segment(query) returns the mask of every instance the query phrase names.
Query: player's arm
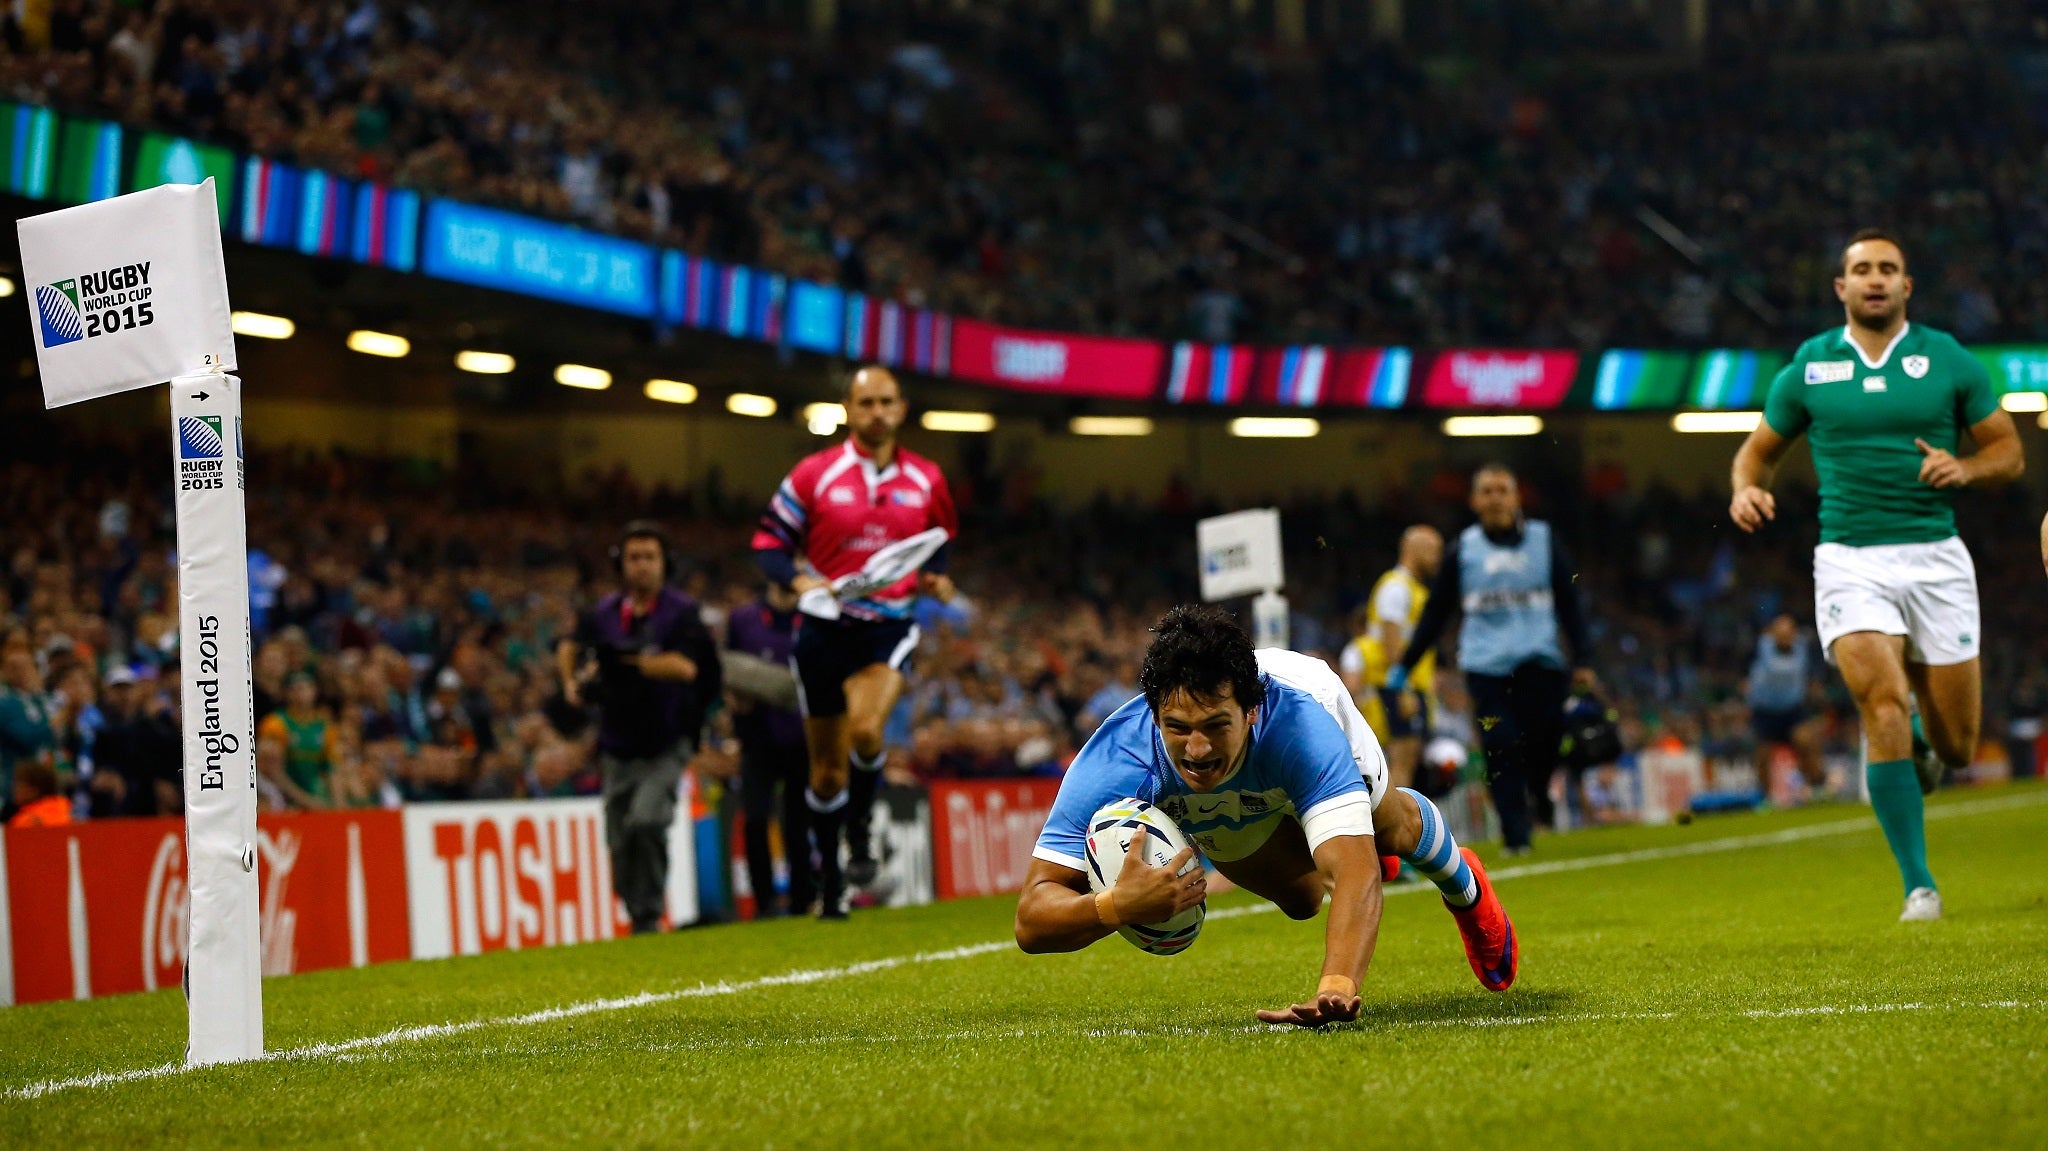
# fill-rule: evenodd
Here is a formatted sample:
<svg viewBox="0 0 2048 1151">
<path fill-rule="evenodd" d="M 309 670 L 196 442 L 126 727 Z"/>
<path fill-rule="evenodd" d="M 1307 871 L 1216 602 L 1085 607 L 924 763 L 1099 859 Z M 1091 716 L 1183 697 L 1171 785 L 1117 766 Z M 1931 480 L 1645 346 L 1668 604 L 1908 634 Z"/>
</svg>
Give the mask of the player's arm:
<svg viewBox="0 0 2048 1151">
<path fill-rule="evenodd" d="M 694 611 L 678 617 L 658 650 L 641 653 L 632 661 L 648 679 L 694 683 L 705 700 L 715 699 L 722 688 L 721 668 L 715 644 L 708 630 Z"/>
<path fill-rule="evenodd" d="M 1104 893 L 1091 894 L 1084 872 L 1035 856 L 1027 873 L 1016 916 L 1015 935 L 1019 948 L 1030 955 L 1077 951 L 1110 934 L 1120 925 L 1161 923 L 1200 903 L 1206 896 L 1206 874 L 1198 866 L 1185 875 L 1178 874 L 1195 856 L 1191 846 L 1157 869 L 1144 863 L 1140 850 L 1126 853 L 1116 884 Z"/>
<path fill-rule="evenodd" d="M 1332 887 L 1324 963 L 1314 998 L 1284 1009 L 1259 1009 L 1256 1017 L 1269 1024 L 1289 1023 L 1310 1027 L 1356 1020 L 1362 1003 L 1358 990 L 1375 948 L 1384 899 L 1374 838 L 1369 835 L 1337 835 L 1323 842 L 1312 852 L 1319 871 L 1330 878 Z"/>
<path fill-rule="evenodd" d="M 1793 440 L 1779 434 L 1764 420 L 1753 430 L 1735 456 L 1731 470 L 1732 497 L 1730 511 L 1732 521 L 1745 532 L 1754 532 L 1763 522 L 1775 519 L 1775 499 L 1768 489 L 1776 469 Z"/>
<path fill-rule="evenodd" d="M 1978 449 L 1965 458 L 1932 446 L 1921 438 L 1914 441 L 1924 455 L 1919 480 L 1936 488 L 2000 486 L 2017 480 L 2024 472 L 2023 448 L 2010 414 L 2001 409 L 1995 409 L 1988 416 L 1969 426 L 1969 432 Z"/>
<path fill-rule="evenodd" d="M 757 564 L 768 579 L 778 584 L 791 587 L 800 594 L 821 586 L 829 586 L 829 581 L 816 575 L 800 571 L 797 561 L 803 550 L 808 524 L 808 509 L 800 495 L 794 470 L 781 482 L 758 523 L 751 545 Z"/>
<path fill-rule="evenodd" d="M 1773 378 L 1767 393 L 1761 420 L 1737 452 L 1731 468 L 1731 520 L 1746 533 L 1775 518 L 1775 499 L 1768 490 L 1776 469 L 1794 439 L 1805 432 L 1811 417 L 1805 406 L 1804 360 L 1797 357 Z"/>
<path fill-rule="evenodd" d="M 1395 668 L 1390 670 L 1387 688 L 1398 691 L 1406 686 L 1407 675 L 1437 643 L 1447 625 L 1454 606 L 1462 602 L 1461 568 L 1458 541 L 1452 540 L 1445 546 L 1440 567 L 1421 616 L 1409 641 Z"/>
<path fill-rule="evenodd" d="M 584 615 L 579 617 L 573 634 L 562 638 L 556 643 L 555 656 L 557 676 L 565 701 L 572 707 L 581 707 L 583 702 L 581 688 L 585 676 L 579 662 L 583 651 L 595 643 L 596 633 L 592 616 Z"/>
<path fill-rule="evenodd" d="M 930 470 L 931 487 L 928 526 L 944 528 L 948 535 L 948 542 L 940 546 L 922 567 L 919 582 L 919 592 L 950 604 L 958 591 L 948 572 L 952 540 L 957 538 L 959 530 L 958 512 L 949 485 L 942 472 L 935 467 Z"/>
<path fill-rule="evenodd" d="M 1567 549 L 1553 538 L 1551 571 L 1554 612 L 1571 657 L 1573 688 L 1578 691 L 1591 692 L 1597 689 L 1597 682 L 1592 668 L 1593 652 L 1589 631 L 1579 593 L 1576 568 Z"/>
<path fill-rule="evenodd" d="M 1403 652 L 1405 645 L 1403 626 L 1411 615 L 1413 594 L 1407 579 L 1387 578 L 1372 593 L 1372 612 L 1378 619 L 1375 629 L 1375 636 L 1388 660 L 1396 659 Z"/>
</svg>

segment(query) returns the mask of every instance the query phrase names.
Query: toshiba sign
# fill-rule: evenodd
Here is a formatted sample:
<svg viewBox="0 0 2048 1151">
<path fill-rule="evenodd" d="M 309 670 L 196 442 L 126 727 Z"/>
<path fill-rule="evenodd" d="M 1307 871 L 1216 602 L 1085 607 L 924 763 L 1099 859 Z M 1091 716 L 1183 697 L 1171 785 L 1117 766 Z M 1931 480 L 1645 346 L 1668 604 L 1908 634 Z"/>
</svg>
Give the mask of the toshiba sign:
<svg viewBox="0 0 2048 1151">
<path fill-rule="evenodd" d="M 602 800 L 595 798 L 408 805 L 403 810 L 413 958 L 433 958 L 609 939 L 627 933 L 630 924 L 613 893 Z M 693 922 L 697 914 L 695 852 L 690 820 L 678 817 L 671 826 L 667 911 L 670 924 Z"/>
</svg>

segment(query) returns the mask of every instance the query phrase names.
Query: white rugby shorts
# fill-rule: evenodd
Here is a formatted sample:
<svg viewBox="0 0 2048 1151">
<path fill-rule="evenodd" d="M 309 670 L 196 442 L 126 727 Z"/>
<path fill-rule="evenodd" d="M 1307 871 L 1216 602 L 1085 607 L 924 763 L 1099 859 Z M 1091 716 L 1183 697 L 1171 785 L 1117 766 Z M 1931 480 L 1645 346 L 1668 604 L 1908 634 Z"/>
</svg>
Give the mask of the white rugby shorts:
<svg viewBox="0 0 2048 1151">
<path fill-rule="evenodd" d="M 1857 547 L 1836 543 L 1820 543 L 1814 554 L 1815 609 L 1818 636 L 1830 663 L 1834 663 L 1833 642 L 1845 634 L 1864 631 L 1904 636 L 1906 661 L 1933 666 L 1955 665 L 1979 657 L 1981 642 L 1980 607 L 1973 560 L 1958 536 L 1935 542 Z"/>
</svg>

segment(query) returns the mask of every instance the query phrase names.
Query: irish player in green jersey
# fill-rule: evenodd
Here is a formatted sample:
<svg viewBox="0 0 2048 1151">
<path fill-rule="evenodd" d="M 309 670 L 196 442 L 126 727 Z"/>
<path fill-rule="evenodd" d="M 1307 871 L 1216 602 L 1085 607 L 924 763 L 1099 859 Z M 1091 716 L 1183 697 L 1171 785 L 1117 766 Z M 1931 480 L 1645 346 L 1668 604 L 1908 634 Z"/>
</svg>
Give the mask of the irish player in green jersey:
<svg viewBox="0 0 2048 1151">
<path fill-rule="evenodd" d="M 1746 532 L 1776 517 L 1769 479 L 1793 438 L 1807 434 L 1820 484 L 1820 542 L 1814 560 L 1817 631 L 1829 660 L 1839 667 L 1860 711 L 1865 735 L 1868 792 L 1907 889 L 1903 920 L 1939 919 L 1942 903 L 1926 861 L 1922 797 L 1938 779 L 1942 764 L 1967 765 L 1977 746 L 1981 715 L 1979 603 L 1972 558 L 1956 534 L 1952 505 L 1954 490 L 2012 482 L 2024 469 L 2021 444 L 1984 367 L 1947 333 L 1909 323 L 1905 314 L 1913 284 L 1901 245 L 1884 231 L 1866 230 L 1852 238 L 1834 284 L 1847 324 L 1808 340 L 1770 386 L 1763 419 L 1733 460 L 1731 519 Z M 1910 698 L 1919 700 L 1926 740 L 1917 737 Z M 1954 455 L 1964 430 L 1977 448 L 1967 456 Z"/>
</svg>

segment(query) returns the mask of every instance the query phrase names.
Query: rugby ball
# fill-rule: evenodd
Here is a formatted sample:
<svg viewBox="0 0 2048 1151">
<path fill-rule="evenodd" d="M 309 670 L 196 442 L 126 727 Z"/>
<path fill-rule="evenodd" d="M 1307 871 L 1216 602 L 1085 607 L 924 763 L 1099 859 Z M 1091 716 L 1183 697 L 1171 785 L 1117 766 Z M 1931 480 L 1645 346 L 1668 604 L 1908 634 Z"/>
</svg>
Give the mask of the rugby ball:
<svg viewBox="0 0 2048 1151">
<path fill-rule="evenodd" d="M 1092 894 L 1113 888 L 1128 851 L 1141 850 L 1143 861 L 1150 866 L 1163 867 L 1190 845 L 1174 821 L 1153 804 L 1134 798 L 1123 798 L 1101 808 L 1090 820 L 1086 844 L 1088 879 Z M 1192 944 L 1202 928 L 1207 900 L 1168 920 L 1150 925 L 1127 924 L 1117 928 L 1118 933 L 1135 946 L 1153 955 L 1176 955 Z M 1181 875 L 1203 866 L 1198 855 L 1183 868 Z"/>
</svg>

